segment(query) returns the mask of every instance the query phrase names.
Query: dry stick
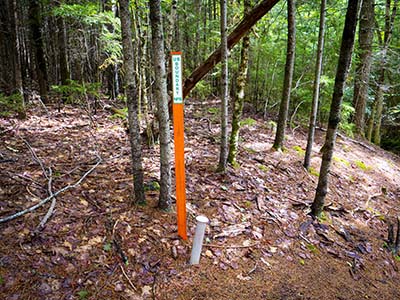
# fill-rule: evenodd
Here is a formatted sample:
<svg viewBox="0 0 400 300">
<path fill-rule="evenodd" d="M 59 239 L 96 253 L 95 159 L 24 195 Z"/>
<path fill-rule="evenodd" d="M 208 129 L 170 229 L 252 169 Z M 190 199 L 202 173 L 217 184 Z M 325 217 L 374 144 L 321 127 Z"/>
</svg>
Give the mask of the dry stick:
<svg viewBox="0 0 400 300">
<path fill-rule="evenodd" d="M 133 289 L 135 291 L 137 291 L 137 289 L 130 279 L 129 278 L 126 273 L 122 265 L 120 263 L 120 267 L 123 274 L 128 281 L 130 285 Z"/>
<path fill-rule="evenodd" d="M 400 218 L 398 215 L 397 220 L 397 231 L 395 245 L 394 249 L 396 256 L 400 248 Z"/>
<path fill-rule="evenodd" d="M 52 202 L 48 210 L 48 211 L 38 226 L 36 230 L 40 230 L 44 228 L 44 226 L 53 213 L 56 203 L 56 197 L 53 197 Z M 53 195 L 52 186 L 52 170 L 49 166 L 49 171 L 48 189 L 49 195 L 51 196 Z"/>
<path fill-rule="evenodd" d="M 84 179 L 91 173 L 94 171 L 94 170 L 102 161 L 101 157 L 97 156 L 98 160 L 96 164 L 81 177 L 78 181 L 71 185 L 69 185 L 59 190 L 53 194 L 46 198 L 41 201 L 35 205 L 31 207 L 12 215 L 7 217 L 3 218 L 0 219 L 0 223 L 3 223 L 9 221 L 26 214 L 33 211 L 42 206 L 49 201 L 60 194 L 68 190 L 76 187 L 81 184 Z"/>
<path fill-rule="evenodd" d="M 225 246 L 223 245 L 207 244 L 203 244 L 204 247 L 217 248 L 227 249 L 232 248 L 249 248 L 260 245 L 258 244 L 260 243 L 253 243 L 255 244 L 245 245 L 229 245 Z"/>
</svg>

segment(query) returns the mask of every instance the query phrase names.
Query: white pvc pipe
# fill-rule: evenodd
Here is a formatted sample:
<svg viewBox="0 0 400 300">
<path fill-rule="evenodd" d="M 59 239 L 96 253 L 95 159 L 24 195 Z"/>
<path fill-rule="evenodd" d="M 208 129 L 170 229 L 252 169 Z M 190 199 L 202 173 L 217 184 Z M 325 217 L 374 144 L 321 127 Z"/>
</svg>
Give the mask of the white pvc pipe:
<svg viewBox="0 0 400 300">
<path fill-rule="evenodd" d="M 200 257 L 202 248 L 205 230 L 206 226 L 209 221 L 208 217 L 202 216 L 198 216 L 196 217 L 197 223 L 194 237 L 192 250 L 191 254 L 190 263 L 191 265 L 198 264 L 199 264 Z"/>
</svg>

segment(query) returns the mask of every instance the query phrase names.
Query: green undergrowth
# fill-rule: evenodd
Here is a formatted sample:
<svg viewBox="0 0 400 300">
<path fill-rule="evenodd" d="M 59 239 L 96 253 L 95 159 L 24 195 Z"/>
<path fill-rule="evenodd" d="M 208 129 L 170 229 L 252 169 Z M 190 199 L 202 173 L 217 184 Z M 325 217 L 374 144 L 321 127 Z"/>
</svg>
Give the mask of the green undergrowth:
<svg viewBox="0 0 400 300">
<path fill-rule="evenodd" d="M 293 146 L 293 149 L 300 155 L 305 155 L 305 150 L 303 150 L 300 146 L 296 145 L 297 146 Z"/>
<path fill-rule="evenodd" d="M 309 171 L 308 172 L 312 175 L 317 176 L 315 177 L 319 177 L 319 173 L 315 168 L 311 167 L 309 167 Z"/>
<path fill-rule="evenodd" d="M 342 158 L 335 156 L 333 156 L 333 160 L 339 163 L 341 163 L 347 167 L 350 167 L 351 166 L 350 162 Z"/>
<path fill-rule="evenodd" d="M 362 161 L 358 160 L 356 160 L 355 163 L 357 167 L 364 171 L 367 171 L 372 170 L 372 167 L 371 167 L 367 165 Z"/>
</svg>

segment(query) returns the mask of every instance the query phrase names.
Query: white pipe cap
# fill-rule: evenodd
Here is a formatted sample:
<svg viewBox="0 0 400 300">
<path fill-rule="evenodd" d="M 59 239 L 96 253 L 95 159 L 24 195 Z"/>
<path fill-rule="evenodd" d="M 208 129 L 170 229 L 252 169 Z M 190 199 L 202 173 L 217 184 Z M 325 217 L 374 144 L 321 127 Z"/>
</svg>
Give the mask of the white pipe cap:
<svg viewBox="0 0 400 300">
<path fill-rule="evenodd" d="M 196 218 L 197 222 L 204 223 L 208 223 L 209 221 L 209 219 L 205 216 L 199 215 L 201 216 L 197 216 Z"/>
</svg>

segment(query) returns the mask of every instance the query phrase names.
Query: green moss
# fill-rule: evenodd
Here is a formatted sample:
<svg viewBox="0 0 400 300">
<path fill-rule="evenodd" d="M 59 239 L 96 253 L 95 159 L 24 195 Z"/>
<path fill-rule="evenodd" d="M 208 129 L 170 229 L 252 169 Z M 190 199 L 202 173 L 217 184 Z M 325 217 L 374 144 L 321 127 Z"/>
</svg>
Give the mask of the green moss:
<svg viewBox="0 0 400 300">
<path fill-rule="evenodd" d="M 366 165 L 363 161 L 357 160 L 356 159 L 355 163 L 357 166 L 358 167 L 362 170 L 364 171 L 368 171 L 372 169 L 371 167 Z"/>
<path fill-rule="evenodd" d="M 251 118 L 247 118 L 245 119 L 241 121 L 240 120 L 240 125 L 243 126 L 253 126 L 257 124 L 257 121 Z"/>
<path fill-rule="evenodd" d="M 319 173 L 315 168 L 311 167 L 309 168 L 309 172 L 312 176 L 313 175 L 317 177 L 319 177 Z"/>
<path fill-rule="evenodd" d="M 305 155 L 305 150 L 304 150 L 299 146 L 297 145 L 292 148 L 297 152 L 297 153 L 301 155 Z"/>
</svg>

